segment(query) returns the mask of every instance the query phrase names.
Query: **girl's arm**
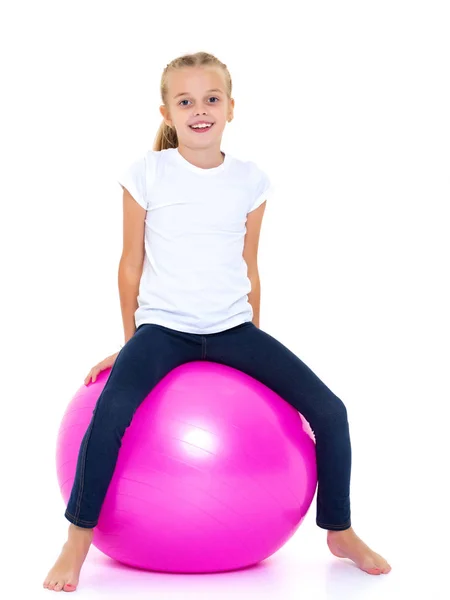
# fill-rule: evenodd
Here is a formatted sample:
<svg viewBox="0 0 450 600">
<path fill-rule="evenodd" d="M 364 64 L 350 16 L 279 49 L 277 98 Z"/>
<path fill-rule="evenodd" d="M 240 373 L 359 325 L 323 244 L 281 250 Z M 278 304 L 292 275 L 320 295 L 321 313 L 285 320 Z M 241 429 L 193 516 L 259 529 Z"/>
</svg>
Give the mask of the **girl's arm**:
<svg viewBox="0 0 450 600">
<path fill-rule="evenodd" d="M 260 283 L 260 279 L 258 274 L 251 276 L 250 278 L 252 289 L 248 296 L 249 303 L 251 304 L 253 311 L 253 316 L 252 321 L 255 326 L 259 328 L 260 314 L 260 292 L 261 288 Z"/>
<path fill-rule="evenodd" d="M 261 288 L 259 275 L 257 258 L 261 226 L 266 204 L 266 200 L 256 209 L 247 214 L 246 230 L 247 229 L 244 242 L 243 256 L 248 268 L 248 276 L 251 282 L 252 289 L 248 295 L 248 299 L 253 309 L 253 317 L 252 321 L 255 326 L 259 328 L 260 312 L 260 296 Z"/>
<path fill-rule="evenodd" d="M 124 332 L 125 344 L 134 334 L 136 329 L 135 322 L 135 312 L 138 307 L 137 299 L 139 291 L 139 286 L 143 268 L 145 247 L 144 240 L 144 235 L 146 211 L 131 195 L 127 189 L 122 186 L 123 190 L 123 248 L 118 271 L 118 282 Z"/>
</svg>

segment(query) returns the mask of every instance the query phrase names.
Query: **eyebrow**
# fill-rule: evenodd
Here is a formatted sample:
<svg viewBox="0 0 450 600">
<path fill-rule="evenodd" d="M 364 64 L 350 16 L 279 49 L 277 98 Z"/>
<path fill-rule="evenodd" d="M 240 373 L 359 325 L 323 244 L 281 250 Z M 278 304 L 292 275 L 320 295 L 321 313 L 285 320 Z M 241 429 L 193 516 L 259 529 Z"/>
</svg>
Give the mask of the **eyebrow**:
<svg viewBox="0 0 450 600">
<path fill-rule="evenodd" d="M 213 92 L 218 92 L 223 93 L 221 89 L 215 88 L 214 89 L 210 89 L 206 91 L 206 93 Z M 174 96 L 173 99 L 175 99 L 179 97 L 180 96 L 189 94 L 189 92 L 183 92 Z"/>
</svg>

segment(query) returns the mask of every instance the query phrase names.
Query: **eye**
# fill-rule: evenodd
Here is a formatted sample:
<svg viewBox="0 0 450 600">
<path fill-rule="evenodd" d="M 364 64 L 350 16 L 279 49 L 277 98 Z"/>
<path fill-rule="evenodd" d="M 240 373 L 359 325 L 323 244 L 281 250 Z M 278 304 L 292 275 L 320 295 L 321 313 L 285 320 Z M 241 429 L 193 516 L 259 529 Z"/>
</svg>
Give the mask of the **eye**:
<svg viewBox="0 0 450 600">
<path fill-rule="evenodd" d="M 181 103 L 185 102 L 188 102 L 188 100 L 186 99 L 181 100 L 178 104 L 181 105 L 183 104 Z M 219 100 L 219 98 L 217 97 L 210 97 L 210 99 L 213 98 L 217 100 Z M 187 106 L 185 105 L 183 105 L 183 106 Z M 212 102 L 215 103 L 217 102 Z"/>
</svg>

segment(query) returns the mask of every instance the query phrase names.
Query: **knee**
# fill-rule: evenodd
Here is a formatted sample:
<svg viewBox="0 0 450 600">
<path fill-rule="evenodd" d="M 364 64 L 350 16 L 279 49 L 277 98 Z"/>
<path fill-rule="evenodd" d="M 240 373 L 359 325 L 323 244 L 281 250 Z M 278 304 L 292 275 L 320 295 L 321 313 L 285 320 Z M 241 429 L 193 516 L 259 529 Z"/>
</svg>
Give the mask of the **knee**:
<svg viewBox="0 0 450 600">
<path fill-rule="evenodd" d="M 321 407 L 316 417 L 316 423 L 319 428 L 325 428 L 340 425 L 348 426 L 348 416 L 346 407 L 342 400 L 334 394 L 332 394 L 327 396 L 322 402 L 318 401 L 317 405 Z"/>
<path fill-rule="evenodd" d="M 112 390 L 104 389 L 100 397 L 94 410 L 94 414 L 96 414 L 96 420 L 104 430 L 118 429 L 124 429 L 130 424 L 133 412 L 132 408 L 127 401 L 127 394 L 122 394 L 117 390 Z"/>
<path fill-rule="evenodd" d="M 344 403 L 340 398 L 335 395 L 334 394 L 334 399 L 332 403 L 333 411 L 335 415 L 339 418 L 341 418 L 347 420 L 347 411 L 346 407 Z"/>
</svg>

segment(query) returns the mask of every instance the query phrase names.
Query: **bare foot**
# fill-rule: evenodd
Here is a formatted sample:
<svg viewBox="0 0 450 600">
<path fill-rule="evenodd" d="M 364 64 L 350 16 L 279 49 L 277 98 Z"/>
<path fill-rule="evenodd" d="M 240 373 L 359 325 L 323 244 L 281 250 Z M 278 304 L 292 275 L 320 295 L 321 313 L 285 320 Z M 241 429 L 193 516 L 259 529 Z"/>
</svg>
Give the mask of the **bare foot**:
<svg viewBox="0 0 450 600">
<path fill-rule="evenodd" d="M 80 571 L 92 542 L 93 529 L 80 528 L 70 523 L 68 539 L 64 545 L 60 555 L 55 564 L 48 574 L 44 582 L 43 587 L 50 590 L 71 592 L 75 590 L 78 584 Z"/>
<path fill-rule="evenodd" d="M 342 558 L 348 558 L 354 562 L 361 570 L 373 575 L 388 574 L 392 568 L 384 558 L 370 549 L 356 534 L 352 528 L 342 531 L 327 531 L 327 543 L 329 548 L 333 555 Z"/>
</svg>

